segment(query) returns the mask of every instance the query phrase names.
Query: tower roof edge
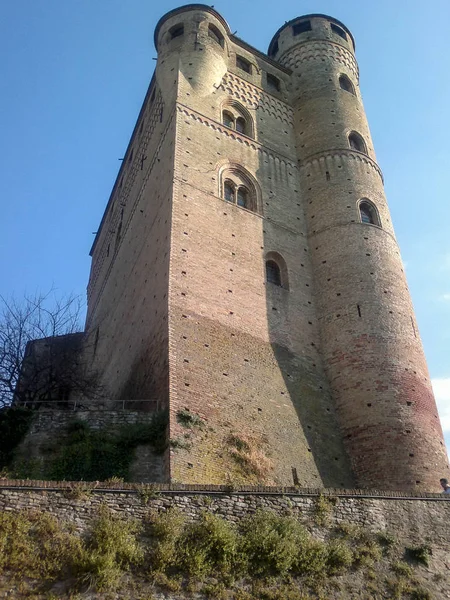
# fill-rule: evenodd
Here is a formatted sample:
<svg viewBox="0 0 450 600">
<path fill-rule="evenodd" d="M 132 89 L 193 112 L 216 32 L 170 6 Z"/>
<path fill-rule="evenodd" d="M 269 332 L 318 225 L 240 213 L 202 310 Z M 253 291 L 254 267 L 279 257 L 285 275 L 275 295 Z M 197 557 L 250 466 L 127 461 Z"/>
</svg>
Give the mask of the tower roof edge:
<svg viewBox="0 0 450 600">
<path fill-rule="evenodd" d="M 214 9 L 207 5 L 194 3 L 196 4 L 189 4 L 179 7 L 168 12 L 161 17 L 158 22 L 155 28 L 154 37 L 155 48 L 157 49 L 157 42 L 159 31 L 164 22 L 169 18 L 177 14 L 198 9 L 212 14 L 219 20 L 226 30 L 229 35 L 231 30 L 226 20 Z"/>
<path fill-rule="evenodd" d="M 297 17 L 288 21 L 281 26 L 273 36 L 268 48 L 268 55 L 271 56 L 273 46 L 282 30 L 289 26 L 291 26 L 300 20 L 311 18 L 323 18 L 329 20 L 337 25 L 341 27 L 347 32 L 351 39 L 354 49 L 355 47 L 355 41 L 353 36 L 351 32 L 346 25 L 337 19 L 328 15 L 324 14 L 316 13 L 308 14 Z"/>
</svg>

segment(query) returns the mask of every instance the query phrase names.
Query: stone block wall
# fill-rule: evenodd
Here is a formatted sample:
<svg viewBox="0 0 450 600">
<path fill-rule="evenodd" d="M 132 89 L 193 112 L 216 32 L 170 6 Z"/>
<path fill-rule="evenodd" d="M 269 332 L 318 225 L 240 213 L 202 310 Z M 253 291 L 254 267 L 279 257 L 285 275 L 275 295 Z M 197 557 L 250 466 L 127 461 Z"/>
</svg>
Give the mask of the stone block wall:
<svg viewBox="0 0 450 600">
<path fill-rule="evenodd" d="M 412 545 L 430 542 L 435 552 L 445 551 L 449 570 L 448 541 L 450 537 L 450 499 L 438 494 L 412 495 L 393 492 L 374 491 L 368 494 L 358 490 L 324 490 L 288 487 L 243 486 L 235 491 L 226 486 L 177 485 L 159 484 L 152 486 L 150 495 L 143 501 L 139 492 L 145 491 L 146 487 L 133 484 L 85 484 L 89 493 L 77 500 L 70 498 L 67 492 L 80 483 L 19 480 L 0 480 L 0 509 L 10 511 L 30 508 L 49 512 L 60 518 L 72 522 L 81 530 L 95 517 L 97 509 L 103 504 L 110 508 L 112 512 L 132 518 L 142 519 L 151 509 L 164 510 L 175 506 L 194 520 L 206 509 L 231 521 L 236 521 L 261 509 L 270 509 L 280 513 L 287 513 L 303 518 L 314 517 L 317 498 L 321 495 L 333 499 L 329 525 L 332 527 L 342 522 L 350 522 L 367 528 L 373 531 L 385 531 L 397 535 Z"/>
<path fill-rule="evenodd" d="M 43 446 L 65 432 L 68 425 L 76 419 L 87 423 L 92 430 L 109 430 L 126 425 L 141 423 L 150 423 L 153 417 L 153 412 L 125 410 L 89 410 L 77 411 L 45 410 L 41 409 L 35 413 L 34 418 L 29 431 L 22 442 L 17 451 L 17 455 L 38 461 L 43 459 Z M 135 457 L 130 467 L 130 477 L 133 481 L 146 483 L 167 481 L 168 456 L 156 454 L 150 446 L 143 445 L 136 448 Z"/>
</svg>

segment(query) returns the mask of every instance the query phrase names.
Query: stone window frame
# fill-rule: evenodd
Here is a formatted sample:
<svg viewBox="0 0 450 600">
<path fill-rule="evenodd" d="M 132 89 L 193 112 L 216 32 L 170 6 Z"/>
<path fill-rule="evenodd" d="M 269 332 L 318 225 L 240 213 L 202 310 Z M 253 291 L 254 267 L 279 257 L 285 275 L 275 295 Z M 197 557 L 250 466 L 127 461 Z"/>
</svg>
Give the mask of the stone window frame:
<svg viewBox="0 0 450 600">
<path fill-rule="evenodd" d="M 279 287 L 286 290 L 290 290 L 289 283 L 289 279 L 287 266 L 286 262 L 284 258 L 279 252 L 275 251 L 270 251 L 266 253 L 264 260 L 264 265 L 265 271 L 264 275 L 266 284 L 270 283 L 276 287 Z M 278 270 L 279 278 L 279 283 L 274 282 L 269 280 L 267 267 L 269 263 L 273 263 L 277 266 Z"/>
<path fill-rule="evenodd" d="M 331 32 L 338 36 L 342 39 L 348 42 L 348 38 L 347 34 L 343 28 L 334 23 L 330 23 L 330 26 Z"/>
<path fill-rule="evenodd" d="M 170 41 L 184 36 L 184 23 L 182 22 L 171 27 L 168 32 L 170 37 Z"/>
<path fill-rule="evenodd" d="M 312 24 L 311 19 L 304 19 L 292 25 L 292 34 L 295 38 L 298 35 L 312 31 Z"/>
<path fill-rule="evenodd" d="M 277 77 L 271 73 L 267 72 L 266 73 L 266 80 L 267 88 L 269 92 L 275 92 L 279 93 L 281 90 L 281 80 Z"/>
<path fill-rule="evenodd" d="M 225 202 L 230 203 L 242 210 L 244 210 L 262 216 L 262 209 L 261 192 L 255 177 L 240 165 L 227 163 L 220 168 L 219 173 L 219 197 Z M 247 195 L 247 206 L 241 206 L 239 195 L 241 191 Z M 232 198 L 230 198 L 230 189 L 232 193 Z"/>
<path fill-rule="evenodd" d="M 348 141 L 350 149 L 367 155 L 368 153 L 367 149 L 367 145 L 364 138 L 358 131 L 353 130 L 348 133 Z"/>
<path fill-rule="evenodd" d="M 355 96 L 356 96 L 356 90 L 354 85 L 352 81 L 349 76 L 342 72 L 339 76 L 339 85 L 340 89 L 349 93 Z"/>
<path fill-rule="evenodd" d="M 254 120 L 250 112 L 239 102 L 229 97 L 221 106 L 221 123 L 226 127 L 242 135 L 244 135 L 255 140 L 255 133 Z M 229 120 L 230 124 L 225 123 L 225 117 Z M 240 123 L 240 128 L 238 128 L 238 123 Z"/>
<path fill-rule="evenodd" d="M 218 27 L 212 23 L 209 23 L 207 33 L 208 31 L 208 37 L 209 37 L 213 40 L 223 49 L 225 46 L 225 40 L 224 36 Z"/>
<path fill-rule="evenodd" d="M 357 204 L 358 214 L 360 223 L 364 225 L 372 225 L 377 227 L 382 228 L 381 221 L 378 209 L 374 202 L 367 198 L 361 198 Z M 369 216 L 369 220 L 363 218 L 363 211 Z"/>
<path fill-rule="evenodd" d="M 254 65 L 246 58 L 242 55 L 236 54 L 236 67 L 242 71 L 250 75 L 254 74 L 253 73 L 253 69 Z"/>
</svg>

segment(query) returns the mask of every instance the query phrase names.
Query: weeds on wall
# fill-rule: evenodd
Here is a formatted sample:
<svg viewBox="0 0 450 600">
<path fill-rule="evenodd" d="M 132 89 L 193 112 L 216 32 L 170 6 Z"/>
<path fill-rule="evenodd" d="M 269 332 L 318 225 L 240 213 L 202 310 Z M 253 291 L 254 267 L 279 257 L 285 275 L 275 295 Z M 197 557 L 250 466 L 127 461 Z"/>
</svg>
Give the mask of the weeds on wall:
<svg viewBox="0 0 450 600">
<path fill-rule="evenodd" d="M 198 427 L 203 427 L 205 423 L 197 413 L 193 413 L 188 409 L 182 409 L 177 412 L 176 418 L 177 416 L 177 422 L 183 426 L 190 429 Z"/>
<path fill-rule="evenodd" d="M 267 511 L 260 511 L 235 523 L 205 511 L 197 520 L 190 521 L 186 515 L 174 509 L 159 513 L 150 511 L 142 522 L 117 516 L 101 505 L 97 516 L 84 536 L 80 536 L 70 525 L 61 523 L 47 513 L 26 511 L 0 513 L 0 582 L 7 582 L 7 586 L 20 585 L 31 593 L 45 591 L 49 595 L 57 581 L 58 598 L 73 597 L 74 593 L 89 590 L 100 592 L 120 590 L 121 597 L 150 598 L 154 590 L 191 594 L 198 591 L 208 598 L 243 600 L 304 600 L 315 597 L 327 597 L 322 585 L 333 584 L 337 577 L 358 572 L 365 573 L 373 591 L 392 593 L 387 597 L 401 598 L 403 593 L 416 600 L 430 600 L 431 594 L 417 583 L 417 574 L 412 567 L 398 561 L 391 562 L 392 578 L 388 579 L 386 589 L 377 588 L 375 571 L 369 569 L 359 561 L 358 547 L 372 543 L 377 544 L 377 536 L 356 528 L 347 533 L 342 530 L 327 533 L 324 540 L 315 539 L 297 519 Z M 145 595 L 137 595 L 137 589 L 147 590 Z"/>
<path fill-rule="evenodd" d="M 229 455 L 235 464 L 243 478 L 247 481 L 265 482 L 267 484 L 271 483 L 270 475 L 273 470 L 273 461 L 267 456 L 263 437 L 259 438 L 243 434 L 230 434 L 226 440 Z"/>
<path fill-rule="evenodd" d="M 150 423 L 124 425 L 119 427 L 100 430 L 92 429 L 86 421 L 74 420 L 69 424 L 65 433 L 41 448 L 44 458 L 42 462 L 30 461 L 24 458 L 16 462 L 15 475 L 23 478 L 44 478 L 52 480 L 83 481 L 103 481 L 114 478 L 128 481 L 130 468 L 136 448 L 141 445 L 151 445 L 156 453 L 162 453 L 166 447 L 166 432 L 168 416 L 166 411 L 156 413 Z"/>
</svg>

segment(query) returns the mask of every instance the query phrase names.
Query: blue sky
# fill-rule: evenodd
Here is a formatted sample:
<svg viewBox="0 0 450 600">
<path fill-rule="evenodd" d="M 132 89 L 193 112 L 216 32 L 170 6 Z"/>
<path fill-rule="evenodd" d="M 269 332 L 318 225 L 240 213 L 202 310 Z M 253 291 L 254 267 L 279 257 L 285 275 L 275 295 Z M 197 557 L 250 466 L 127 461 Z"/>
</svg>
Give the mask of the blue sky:
<svg viewBox="0 0 450 600">
<path fill-rule="evenodd" d="M 153 30 L 160 16 L 178 6 L 178 2 L 142 0 L 19 0 L 3 4 L 0 31 L 2 66 L 0 102 L 0 162 L 3 182 L 0 227 L 0 294 L 46 291 L 53 286 L 62 293 L 85 294 L 90 262 L 88 253 L 96 231 L 154 68 Z M 450 234 L 448 223 L 448 206 L 450 78 L 449 74 L 450 36 L 446 35 L 450 14 L 449 0 L 434 0 L 431 12 L 426 12 L 422 1 L 307 0 L 302 2 L 290 0 L 215 0 L 215 8 L 225 17 L 237 35 L 264 52 L 273 34 L 284 22 L 302 14 L 321 11 L 342 20 L 354 34 L 361 75 L 361 87 L 379 163 L 384 172 L 387 195 L 408 278 L 447 441 L 450 447 Z"/>
</svg>

